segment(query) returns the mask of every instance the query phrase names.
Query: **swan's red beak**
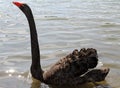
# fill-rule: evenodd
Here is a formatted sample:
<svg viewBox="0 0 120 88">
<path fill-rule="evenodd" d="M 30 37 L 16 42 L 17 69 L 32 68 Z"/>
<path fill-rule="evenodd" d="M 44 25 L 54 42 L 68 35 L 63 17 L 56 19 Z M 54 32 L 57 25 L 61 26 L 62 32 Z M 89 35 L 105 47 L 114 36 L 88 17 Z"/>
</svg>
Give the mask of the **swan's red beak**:
<svg viewBox="0 0 120 88">
<path fill-rule="evenodd" d="M 23 4 L 24 3 L 17 2 L 13 2 L 13 5 L 14 3 L 17 7 L 21 7 Z"/>
</svg>

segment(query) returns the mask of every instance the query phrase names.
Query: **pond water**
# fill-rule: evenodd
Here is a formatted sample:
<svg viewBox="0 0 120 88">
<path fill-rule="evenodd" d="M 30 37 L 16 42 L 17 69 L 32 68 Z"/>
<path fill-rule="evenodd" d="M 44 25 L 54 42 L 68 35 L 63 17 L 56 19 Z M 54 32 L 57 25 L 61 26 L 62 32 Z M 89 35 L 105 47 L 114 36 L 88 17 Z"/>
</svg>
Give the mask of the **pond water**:
<svg viewBox="0 0 120 88">
<path fill-rule="evenodd" d="M 41 51 L 41 60 L 42 68 L 46 69 L 57 61 L 62 57 L 73 51 L 74 49 L 78 49 L 92 47 L 98 49 L 99 61 L 103 63 L 103 66 L 111 68 L 110 72 L 106 78 L 106 82 L 113 88 L 120 88 L 120 52 L 119 54 L 120 48 L 120 0 L 64 0 L 18 0 L 29 4 L 33 11 L 34 16 L 36 23 L 38 34 Z M 37 87 L 39 85 L 32 83 L 32 79 L 29 73 L 29 70 L 31 62 L 31 58 L 29 32 L 28 24 L 26 18 L 23 14 L 17 7 L 12 4 L 12 0 L 0 0 L 0 88 L 51 88 L 44 84 L 40 85 L 42 87 Z M 89 87 L 82 87 L 85 88 L 91 88 Z"/>
</svg>

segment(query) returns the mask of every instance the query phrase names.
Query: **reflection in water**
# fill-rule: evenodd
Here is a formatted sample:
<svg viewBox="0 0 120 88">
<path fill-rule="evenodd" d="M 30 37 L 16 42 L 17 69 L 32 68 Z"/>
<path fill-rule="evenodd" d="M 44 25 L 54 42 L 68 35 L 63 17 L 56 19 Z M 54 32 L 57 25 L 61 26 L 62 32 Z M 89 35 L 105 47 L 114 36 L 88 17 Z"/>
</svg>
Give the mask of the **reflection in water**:
<svg viewBox="0 0 120 88">
<path fill-rule="evenodd" d="M 9 77 L 11 77 L 13 73 L 14 75 L 15 71 L 14 69 L 8 69 L 10 70 L 6 70 L 5 73 L 7 73 Z"/>
<path fill-rule="evenodd" d="M 14 73 L 16 71 L 14 69 L 10 69 L 5 72 L 7 73 Z"/>
<path fill-rule="evenodd" d="M 32 79 L 31 88 L 105 88 L 111 88 L 107 83 L 106 81 L 97 82 L 96 84 L 89 82 L 91 83 L 80 84 L 82 85 L 68 86 L 59 86 L 49 85 L 50 86 L 48 87 L 48 85 L 45 85 L 45 84 L 40 82 L 40 81 L 33 78 Z"/>
<path fill-rule="evenodd" d="M 31 88 L 40 88 L 41 82 L 40 81 L 33 78 L 32 79 Z"/>
<path fill-rule="evenodd" d="M 31 74 L 30 76 L 29 72 L 23 72 L 25 73 L 21 72 L 17 72 L 15 69 L 11 68 L 12 69 L 6 70 L 7 71 L 3 72 L 4 76 L 15 77 L 19 79 L 28 79 L 28 82 L 30 77 L 31 79 Z"/>
</svg>

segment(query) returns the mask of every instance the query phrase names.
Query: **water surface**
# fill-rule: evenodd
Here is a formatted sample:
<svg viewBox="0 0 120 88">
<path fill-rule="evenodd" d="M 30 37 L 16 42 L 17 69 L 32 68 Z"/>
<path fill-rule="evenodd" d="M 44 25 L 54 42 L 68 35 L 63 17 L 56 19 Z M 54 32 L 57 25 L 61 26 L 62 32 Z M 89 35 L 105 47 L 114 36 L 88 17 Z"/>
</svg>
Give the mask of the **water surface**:
<svg viewBox="0 0 120 88">
<path fill-rule="evenodd" d="M 118 0 L 63 0 L 18 0 L 24 2 L 30 5 L 33 11 L 34 16 L 36 23 L 40 45 L 41 51 L 42 64 L 42 68 L 46 69 L 58 60 L 74 50 L 75 49 L 79 49 L 85 47 L 85 48 L 92 47 L 98 49 L 99 59 L 103 64 L 103 66 L 109 67 L 111 70 L 109 74 L 106 79 L 107 83 L 114 88 L 120 88 L 120 82 L 119 84 L 120 76 L 120 53 L 119 55 L 120 47 L 120 1 Z M 29 74 L 29 69 L 31 62 L 30 46 L 29 31 L 27 20 L 23 14 L 17 7 L 12 4 L 12 0 L 0 0 L 0 88 L 29 88 L 35 84 L 32 84 L 32 79 Z M 49 88 L 46 84 L 41 84 L 41 88 Z M 38 87 L 36 84 L 34 88 Z"/>
</svg>

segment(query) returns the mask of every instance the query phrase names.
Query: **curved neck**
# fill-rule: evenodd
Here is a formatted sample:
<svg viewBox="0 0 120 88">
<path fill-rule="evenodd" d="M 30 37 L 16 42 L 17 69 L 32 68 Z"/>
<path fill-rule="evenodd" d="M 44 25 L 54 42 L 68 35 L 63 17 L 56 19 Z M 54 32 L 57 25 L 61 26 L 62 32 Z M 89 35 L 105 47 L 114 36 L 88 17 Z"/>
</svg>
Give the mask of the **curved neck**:
<svg viewBox="0 0 120 88">
<path fill-rule="evenodd" d="M 30 10 L 29 13 L 27 13 L 25 14 L 27 18 L 29 24 L 30 30 L 31 43 L 31 47 L 32 59 L 31 69 L 31 73 L 33 77 L 42 81 L 43 79 L 43 73 L 40 63 L 40 55 L 39 46 L 37 34 L 36 28 L 34 20 L 32 13 L 33 12 L 29 9 Z"/>
<path fill-rule="evenodd" d="M 37 62 L 40 62 L 40 56 L 39 45 L 38 41 L 36 28 L 33 16 L 31 15 L 32 16 L 28 17 L 28 21 L 30 29 L 30 34 L 31 42 L 31 46 L 32 60 L 32 65 L 36 65 L 37 68 L 37 66 L 40 67 L 40 63 Z"/>
</svg>

